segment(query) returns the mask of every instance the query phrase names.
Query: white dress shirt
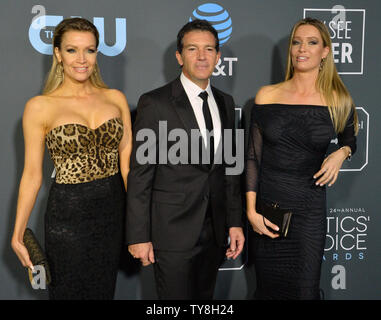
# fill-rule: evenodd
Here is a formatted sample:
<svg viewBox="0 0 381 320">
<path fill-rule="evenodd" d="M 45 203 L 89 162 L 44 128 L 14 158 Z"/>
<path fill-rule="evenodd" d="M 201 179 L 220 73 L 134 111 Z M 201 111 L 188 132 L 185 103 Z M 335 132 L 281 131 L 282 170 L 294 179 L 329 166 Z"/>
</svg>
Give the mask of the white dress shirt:
<svg viewBox="0 0 381 320">
<path fill-rule="evenodd" d="M 207 141 L 206 136 L 206 128 L 205 121 L 202 109 L 203 101 L 199 94 L 204 91 L 208 92 L 208 102 L 213 124 L 214 142 L 214 152 L 216 153 L 219 144 L 221 139 L 221 122 L 217 104 L 214 98 L 210 85 L 210 80 L 208 81 L 208 85 L 206 89 L 201 88 L 189 79 L 181 72 L 180 80 L 191 104 L 202 136 L 206 146 Z"/>
</svg>

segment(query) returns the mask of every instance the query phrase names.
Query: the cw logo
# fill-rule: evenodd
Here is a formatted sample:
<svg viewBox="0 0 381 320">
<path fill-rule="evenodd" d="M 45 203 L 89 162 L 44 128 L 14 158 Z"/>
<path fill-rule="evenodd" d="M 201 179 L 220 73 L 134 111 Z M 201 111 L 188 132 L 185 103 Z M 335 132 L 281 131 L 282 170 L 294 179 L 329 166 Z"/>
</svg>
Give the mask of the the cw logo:
<svg viewBox="0 0 381 320">
<path fill-rule="evenodd" d="M 115 43 L 113 46 L 109 46 L 105 43 L 104 34 L 104 17 L 94 17 L 93 22 L 99 32 L 99 45 L 98 50 L 106 56 L 115 56 L 121 53 L 125 48 L 127 39 L 126 28 L 126 18 L 115 18 L 116 32 Z M 52 44 L 48 44 L 42 41 L 41 36 L 41 31 L 47 27 L 54 27 L 63 20 L 63 16 L 43 15 L 37 15 L 32 22 L 29 29 L 29 38 L 30 42 L 35 49 L 42 54 L 51 55 L 53 51 Z M 45 33 L 48 38 L 52 38 L 53 32 L 49 30 L 45 30 Z"/>
</svg>

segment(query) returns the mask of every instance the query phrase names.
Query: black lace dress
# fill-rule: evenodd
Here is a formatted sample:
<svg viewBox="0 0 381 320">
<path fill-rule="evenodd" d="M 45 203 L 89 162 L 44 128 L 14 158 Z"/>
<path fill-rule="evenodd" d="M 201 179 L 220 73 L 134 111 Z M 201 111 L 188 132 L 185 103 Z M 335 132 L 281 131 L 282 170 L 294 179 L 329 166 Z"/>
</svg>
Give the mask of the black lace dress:
<svg viewBox="0 0 381 320">
<path fill-rule="evenodd" d="M 246 161 L 246 191 L 255 191 L 258 197 L 268 202 L 278 202 L 280 207 L 292 209 L 293 215 L 287 237 L 272 239 L 268 236 L 256 234 L 250 227 L 249 238 L 249 253 L 254 261 L 257 282 L 256 299 L 319 299 L 319 286 L 326 231 L 326 187 L 316 186 L 313 176 L 320 168 L 332 139 L 336 136 L 327 106 L 268 104 L 266 105 L 253 105 L 250 132 Z M 356 139 L 354 133 L 353 116 L 351 114 L 344 132 L 338 135 L 339 146 L 350 145 L 353 154 L 356 149 Z"/>
<path fill-rule="evenodd" d="M 47 146 L 56 170 L 56 177 L 50 190 L 45 218 L 45 246 L 48 262 L 51 269 L 52 281 L 49 287 L 49 299 L 113 299 L 123 238 L 125 207 L 125 194 L 123 182 L 118 167 L 118 146 L 123 134 L 123 124 L 120 118 L 113 118 L 94 130 L 79 124 L 68 124 L 54 128 L 47 134 L 46 139 Z"/>
</svg>

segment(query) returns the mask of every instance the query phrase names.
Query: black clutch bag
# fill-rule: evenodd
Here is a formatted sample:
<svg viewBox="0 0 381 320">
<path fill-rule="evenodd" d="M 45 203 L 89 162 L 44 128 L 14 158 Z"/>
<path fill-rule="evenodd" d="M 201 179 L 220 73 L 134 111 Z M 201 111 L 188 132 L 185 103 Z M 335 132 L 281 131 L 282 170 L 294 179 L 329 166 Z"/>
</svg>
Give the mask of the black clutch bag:
<svg viewBox="0 0 381 320">
<path fill-rule="evenodd" d="M 274 224 L 275 224 L 279 227 L 279 231 L 274 230 L 266 225 L 264 218 L 264 223 L 268 230 L 274 233 L 278 234 L 282 237 L 286 237 L 288 232 L 292 214 L 291 210 L 280 208 L 278 204 L 274 203 L 267 203 L 258 199 L 257 198 L 256 204 L 256 208 L 257 212 Z"/>
<path fill-rule="evenodd" d="M 48 263 L 45 255 L 40 244 L 34 234 L 32 230 L 27 227 L 24 233 L 23 240 L 25 246 L 28 252 L 30 259 L 34 266 L 43 266 L 45 270 L 45 282 L 48 286 L 51 281 L 50 271 Z M 33 278 L 32 271 L 28 268 L 30 282 L 33 283 Z"/>
</svg>

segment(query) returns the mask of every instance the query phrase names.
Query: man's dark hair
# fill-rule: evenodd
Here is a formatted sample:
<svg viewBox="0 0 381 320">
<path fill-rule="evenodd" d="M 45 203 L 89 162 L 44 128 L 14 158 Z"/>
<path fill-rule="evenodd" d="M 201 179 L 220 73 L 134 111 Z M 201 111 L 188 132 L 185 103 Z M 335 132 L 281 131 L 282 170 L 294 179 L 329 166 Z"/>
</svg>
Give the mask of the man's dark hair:
<svg viewBox="0 0 381 320">
<path fill-rule="evenodd" d="M 215 39 L 215 48 L 218 53 L 219 49 L 219 43 L 218 34 L 216 30 L 214 28 L 208 21 L 204 20 L 196 19 L 184 25 L 178 33 L 177 38 L 177 50 L 180 54 L 182 53 L 183 45 L 183 38 L 185 34 L 191 31 L 207 31 L 213 34 L 213 35 Z"/>
</svg>

